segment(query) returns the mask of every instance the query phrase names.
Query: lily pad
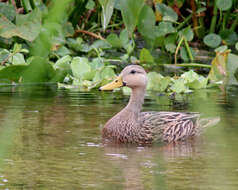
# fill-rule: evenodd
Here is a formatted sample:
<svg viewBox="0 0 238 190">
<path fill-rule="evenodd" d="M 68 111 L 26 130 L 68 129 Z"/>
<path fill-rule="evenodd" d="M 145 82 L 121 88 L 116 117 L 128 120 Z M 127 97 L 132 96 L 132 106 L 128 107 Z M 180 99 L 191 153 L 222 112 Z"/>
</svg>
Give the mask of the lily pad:
<svg viewBox="0 0 238 190">
<path fill-rule="evenodd" d="M 148 78 L 148 80 L 147 89 L 150 90 L 156 91 L 163 92 L 167 89 L 171 81 L 170 77 L 163 77 L 162 75 L 155 72 L 149 72 L 147 76 Z"/>
<path fill-rule="evenodd" d="M 71 67 L 73 75 L 75 78 L 82 79 L 84 76 L 85 75 L 90 73 L 91 72 L 91 68 L 89 64 L 88 63 L 88 59 L 86 58 L 78 57 L 74 57 L 71 63 Z"/>
<path fill-rule="evenodd" d="M 203 41 L 206 45 L 210 47 L 215 48 L 219 46 L 221 42 L 221 37 L 218 35 L 213 33 L 209 33 L 211 34 L 206 35 L 203 40 Z"/>
</svg>

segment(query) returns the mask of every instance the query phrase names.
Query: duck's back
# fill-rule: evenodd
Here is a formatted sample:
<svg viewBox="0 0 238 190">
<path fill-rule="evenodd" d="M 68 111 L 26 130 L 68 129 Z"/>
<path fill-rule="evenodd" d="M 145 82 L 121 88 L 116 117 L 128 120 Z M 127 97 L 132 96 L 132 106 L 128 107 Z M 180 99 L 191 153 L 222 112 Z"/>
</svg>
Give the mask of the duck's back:
<svg viewBox="0 0 238 190">
<path fill-rule="evenodd" d="M 198 113 L 190 113 L 170 112 L 141 112 L 139 118 L 141 125 L 142 128 L 146 131 L 151 133 L 153 140 L 154 141 L 171 142 L 175 141 L 184 140 L 197 134 L 198 133 L 199 123 L 198 121 L 200 116 Z"/>
</svg>

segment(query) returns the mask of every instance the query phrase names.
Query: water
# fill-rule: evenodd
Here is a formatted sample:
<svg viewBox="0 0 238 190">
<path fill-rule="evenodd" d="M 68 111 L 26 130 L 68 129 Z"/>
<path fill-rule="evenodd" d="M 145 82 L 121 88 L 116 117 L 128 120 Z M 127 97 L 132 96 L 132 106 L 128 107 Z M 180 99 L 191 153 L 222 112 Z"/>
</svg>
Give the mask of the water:
<svg viewBox="0 0 238 190">
<path fill-rule="evenodd" d="M 104 124 L 112 115 L 120 110 L 126 105 L 128 98 L 119 92 L 81 92 L 74 90 L 57 89 L 53 86 L 21 86 L 19 87 L 0 87 L 0 94 L 0 189 L 55 189 L 112 190 L 116 189 L 141 190 L 184 190 L 188 189 L 231 190 L 238 190 L 238 98 L 238 88 L 230 88 L 225 92 L 219 89 L 201 90 L 185 96 L 178 97 L 173 101 L 167 96 L 160 96 L 154 92 L 146 96 L 144 110 L 199 111 L 205 116 L 219 116 L 222 120 L 217 126 L 207 129 L 204 134 L 192 141 L 170 145 L 155 145 L 151 147 L 125 146 L 102 146 L 101 141 L 101 130 Z"/>
</svg>

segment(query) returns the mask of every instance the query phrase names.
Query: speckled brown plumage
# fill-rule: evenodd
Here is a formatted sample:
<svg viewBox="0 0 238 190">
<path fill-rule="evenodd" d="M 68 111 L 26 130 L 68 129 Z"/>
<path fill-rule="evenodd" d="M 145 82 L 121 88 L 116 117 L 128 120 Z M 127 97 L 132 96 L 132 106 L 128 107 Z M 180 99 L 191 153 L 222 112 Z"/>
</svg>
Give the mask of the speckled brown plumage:
<svg viewBox="0 0 238 190">
<path fill-rule="evenodd" d="M 101 86 L 101 90 L 108 90 L 125 85 L 132 89 L 132 93 L 129 102 L 127 106 L 108 121 L 105 125 L 102 131 L 102 136 L 104 141 L 108 141 L 116 143 L 150 144 L 154 142 L 163 142 L 168 143 L 176 141 L 184 140 L 190 137 L 197 135 L 201 130 L 200 114 L 196 113 L 165 112 L 140 112 L 144 99 L 145 89 L 146 91 L 147 78 L 146 73 L 142 67 L 137 65 L 130 65 L 125 68 L 121 73 L 117 79 L 111 83 L 102 87 Z M 203 125 L 208 125 L 210 120 L 207 120 Z M 210 124 L 214 124 L 218 122 L 217 120 L 210 123 Z"/>
</svg>

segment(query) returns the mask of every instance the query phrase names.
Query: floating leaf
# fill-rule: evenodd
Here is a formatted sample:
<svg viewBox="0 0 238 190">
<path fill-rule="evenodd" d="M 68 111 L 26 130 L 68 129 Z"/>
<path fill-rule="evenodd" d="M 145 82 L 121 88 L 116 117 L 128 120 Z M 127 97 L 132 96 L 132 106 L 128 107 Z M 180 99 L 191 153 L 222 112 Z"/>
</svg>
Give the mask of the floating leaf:
<svg viewBox="0 0 238 190">
<path fill-rule="evenodd" d="M 103 30 L 105 30 L 111 18 L 113 12 L 115 1 L 116 0 L 99 0 L 100 5 L 101 3 L 102 9 L 101 20 L 103 28 Z"/>
<path fill-rule="evenodd" d="M 71 67 L 73 74 L 73 76 L 79 79 L 81 79 L 85 76 L 84 75 L 91 72 L 91 68 L 89 64 L 88 63 L 88 59 L 86 58 L 78 57 L 74 57 L 71 63 Z"/>
<path fill-rule="evenodd" d="M 10 62 L 14 65 L 22 65 L 26 64 L 23 54 L 19 53 L 17 53 L 13 55 L 9 60 L 9 62 Z"/>
<path fill-rule="evenodd" d="M 11 66 L 4 67 L 4 68 L 0 70 L 0 79 L 6 79 L 10 81 L 18 82 L 20 78 L 21 77 L 23 72 L 27 67 L 26 65 L 9 65 Z"/>
<path fill-rule="evenodd" d="M 150 90 L 163 92 L 168 88 L 168 84 L 169 85 L 171 81 L 170 77 L 164 77 L 161 75 L 155 72 L 149 72 L 147 76 L 148 78 L 148 80 L 147 89 Z"/>
<path fill-rule="evenodd" d="M 10 54 L 10 52 L 8 50 L 4 49 L 0 51 L 0 63 L 3 63 L 1 62 L 6 61 Z"/>
<path fill-rule="evenodd" d="M 200 75 L 199 75 L 192 70 L 191 70 L 187 72 L 185 72 L 182 76 L 181 74 L 181 78 L 184 78 L 186 82 L 186 86 L 187 86 L 192 89 L 197 89 L 206 88 L 207 86 L 208 80 L 209 79 L 204 77 Z"/>
<path fill-rule="evenodd" d="M 56 69 L 69 71 L 68 72 L 71 70 L 70 63 L 72 59 L 72 57 L 68 55 L 65 56 L 57 60 L 55 64 L 52 66 Z"/>
<path fill-rule="evenodd" d="M 126 26 L 126 28 L 130 36 L 132 36 L 132 34 L 138 22 L 138 17 L 139 19 L 140 12 L 144 5 L 144 0 L 122 0 L 121 2 L 120 0 L 120 5 L 122 13 L 123 20 Z"/>
<path fill-rule="evenodd" d="M 220 10 L 225 11 L 231 8 L 232 6 L 232 0 L 216 0 L 216 5 Z"/>
<path fill-rule="evenodd" d="M 174 80 L 176 79 L 171 80 L 173 81 L 173 83 L 170 88 L 173 92 L 180 93 L 184 93 L 189 91 L 188 87 L 186 87 L 185 82 L 186 84 L 185 79 L 181 78 L 178 79 Z"/>
<path fill-rule="evenodd" d="M 206 35 L 203 40 L 203 41 L 206 45 L 210 47 L 215 48 L 219 46 L 221 42 L 221 37 L 218 35 L 213 33 L 209 33 L 211 34 Z"/>
<path fill-rule="evenodd" d="M 166 19 L 167 20 L 175 22 L 177 21 L 178 17 L 176 13 L 172 8 L 167 6 L 167 5 L 160 3 L 156 3 L 156 7 L 155 5 L 157 11 L 161 13 Z M 163 19 L 164 21 L 164 18 Z"/>
</svg>

